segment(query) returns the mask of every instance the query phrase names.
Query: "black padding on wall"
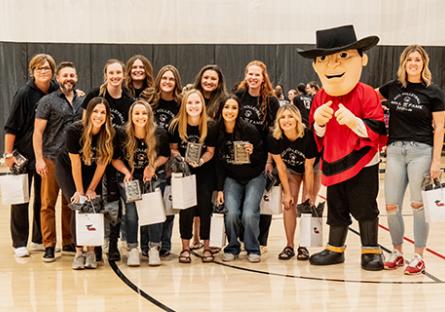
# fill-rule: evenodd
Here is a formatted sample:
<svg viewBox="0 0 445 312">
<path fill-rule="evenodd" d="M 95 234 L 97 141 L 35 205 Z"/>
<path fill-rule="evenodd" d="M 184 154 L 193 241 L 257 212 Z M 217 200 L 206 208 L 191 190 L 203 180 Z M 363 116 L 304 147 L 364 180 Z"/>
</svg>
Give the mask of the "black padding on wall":
<svg viewBox="0 0 445 312">
<path fill-rule="evenodd" d="M 266 63 L 272 82 L 282 84 L 286 90 L 293 88 L 299 83 L 318 79 L 312 68 L 312 60 L 300 57 L 297 52 L 297 47 L 306 50 L 314 45 L 273 44 L 269 45 L 225 44 L 176 44 L 172 45 L 164 44 L 159 45 L 143 44 L 85 44 L 63 43 L 24 43 L 0 42 L 0 102 L 1 126 L 2 130 L 9 113 L 12 98 L 19 87 L 24 84 L 27 78 L 27 64 L 32 56 L 37 53 L 49 53 L 55 58 L 56 62 L 65 61 L 72 61 L 76 64 L 79 74 L 78 88 L 88 92 L 91 88 L 99 86 L 103 80 L 103 67 L 107 59 L 116 58 L 125 62 L 131 56 L 135 54 L 144 54 L 152 63 L 156 73 L 163 65 L 172 64 L 179 69 L 183 84 L 192 83 L 199 69 L 206 64 L 218 64 L 223 70 L 229 90 L 243 78 L 245 65 L 253 59 L 257 59 Z M 362 81 L 376 87 L 391 79 L 395 78 L 400 54 L 404 47 L 398 46 L 378 46 L 367 51 L 369 62 L 367 66 L 363 71 Z M 430 57 L 430 68 L 433 75 L 433 82 L 445 89 L 445 84 L 445 47 L 425 47 Z M 3 151 L 4 135 L 0 135 L 0 142 Z"/>
</svg>

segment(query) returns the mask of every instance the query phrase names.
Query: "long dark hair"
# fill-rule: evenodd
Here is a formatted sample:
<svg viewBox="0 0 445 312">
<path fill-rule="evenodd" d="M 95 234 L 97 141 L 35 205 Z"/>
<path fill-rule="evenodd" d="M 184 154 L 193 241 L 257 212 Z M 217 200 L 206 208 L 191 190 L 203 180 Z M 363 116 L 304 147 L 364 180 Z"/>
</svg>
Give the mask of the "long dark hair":
<svg viewBox="0 0 445 312">
<path fill-rule="evenodd" d="M 202 67 L 196 77 L 194 82 L 193 87 L 198 90 L 203 94 L 204 94 L 201 82 L 204 72 L 208 70 L 211 70 L 216 72 L 218 76 L 218 84 L 216 89 L 211 93 L 208 106 L 207 107 L 207 112 L 208 116 L 214 119 L 218 119 L 218 114 L 220 111 L 220 106 L 222 105 L 223 101 L 227 95 L 227 90 L 224 76 L 221 69 L 218 65 L 213 64 L 209 64 Z"/>
</svg>

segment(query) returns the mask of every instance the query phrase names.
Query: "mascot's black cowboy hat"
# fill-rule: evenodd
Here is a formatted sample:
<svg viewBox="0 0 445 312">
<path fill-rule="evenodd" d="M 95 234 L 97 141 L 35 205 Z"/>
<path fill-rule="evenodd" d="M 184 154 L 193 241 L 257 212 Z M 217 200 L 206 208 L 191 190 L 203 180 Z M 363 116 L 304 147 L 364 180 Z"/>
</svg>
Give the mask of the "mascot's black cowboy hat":
<svg viewBox="0 0 445 312">
<path fill-rule="evenodd" d="M 355 49 L 363 51 L 368 49 L 374 46 L 378 43 L 379 39 L 377 36 L 369 36 L 357 41 L 353 25 L 348 25 L 327 29 L 316 31 L 316 48 L 314 49 L 303 51 L 305 50 L 298 49 L 298 53 L 305 58 L 314 58 L 318 56 L 323 56 L 333 54 L 345 50 Z"/>
</svg>

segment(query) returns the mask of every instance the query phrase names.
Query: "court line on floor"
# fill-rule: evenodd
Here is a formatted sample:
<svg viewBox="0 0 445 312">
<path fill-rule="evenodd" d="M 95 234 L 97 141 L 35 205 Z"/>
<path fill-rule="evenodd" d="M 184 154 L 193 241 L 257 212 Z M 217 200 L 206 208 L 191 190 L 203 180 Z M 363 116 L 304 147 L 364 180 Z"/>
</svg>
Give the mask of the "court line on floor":
<svg viewBox="0 0 445 312">
<path fill-rule="evenodd" d="M 114 261 L 109 261 L 110 266 L 118 277 L 129 287 L 138 294 L 164 311 L 175 312 L 173 309 L 165 305 L 144 291 L 134 284 L 131 280 L 127 278 L 125 274 L 122 272 Z"/>
</svg>

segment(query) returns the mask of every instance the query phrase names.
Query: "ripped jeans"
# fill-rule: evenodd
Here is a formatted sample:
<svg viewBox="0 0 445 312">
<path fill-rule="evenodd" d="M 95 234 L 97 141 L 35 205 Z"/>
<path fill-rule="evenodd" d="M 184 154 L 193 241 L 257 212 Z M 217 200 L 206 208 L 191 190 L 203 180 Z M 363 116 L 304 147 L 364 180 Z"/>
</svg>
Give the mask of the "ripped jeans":
<svg viewBox="0 0 445 312">
<path fill-rule="evenodd" d="M 404 195 L 408 185 L 410 193 L 410 201 L 413 213 L 413 222 L 415 247 L 421 248 L 425 247 L 429 230 L 429 226 L 425 219 L 425 215 L 422 203 L 421 189 L 423 180 L 425 175 L 429 174 L 432 158 L 432 153 L 433 147 L 427 144 L 410 141 L 395 141 L 387 147 L 386 171 L 385 176 L 385 200 L 387 207 L 387 218 L 393 245 L 401 245 L 403 241 L 404 231 L 404 223 L 402 215 L 402 208 Z M 394 206 L 389 208 L 387 206 Z"/>
</svg>

